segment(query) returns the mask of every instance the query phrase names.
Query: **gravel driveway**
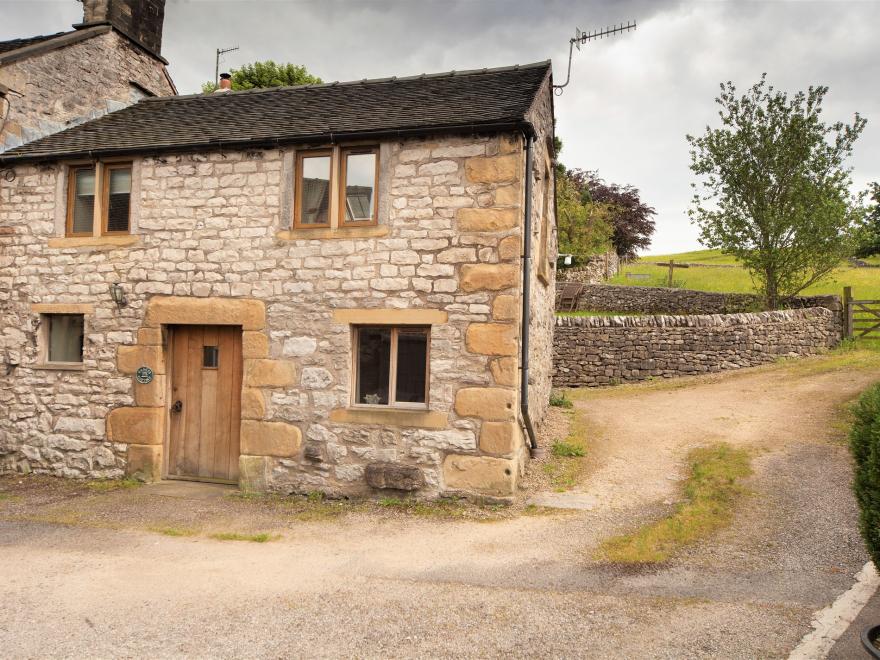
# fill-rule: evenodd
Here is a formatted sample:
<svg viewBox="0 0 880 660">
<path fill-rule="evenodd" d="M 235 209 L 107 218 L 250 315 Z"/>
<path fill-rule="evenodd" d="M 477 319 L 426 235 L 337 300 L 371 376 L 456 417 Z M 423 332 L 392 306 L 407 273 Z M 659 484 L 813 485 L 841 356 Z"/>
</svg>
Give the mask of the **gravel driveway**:
<svg viewBox="0 0 880 660">
<path fill-rule="evenodd" d="M 526 656 L 742 658 L 784 657 L 810 628 L 811 615 L 848 589 L 866 559 L 856 528 L 856 508 L 849 490 L 850 466 L 839 420 L 843 404 L 880 376 L 878 370 L 824 368 L 822 358 L 803 365 L 786 365 L 656 385 L 601 390 L 577 395 L 578 411 L 596 432 L 590 443 L 590 466 L 579 489 L 597 499 L 594 510 L 527 515 L 527 510 L 468 515 L 461 520 L 377 511 L 377 507 L 351 507 L 341 516 L 291 514 L 282 502 L 269 505 L 238 500 L 216 491 L 179 489 L 173 497 L 152 486 L 94 494 L 75 483 L 9 477 L 0 483 L 0 632 L 0 649 L 5 657 L 236 656 Z M 629 569 L 595 563 L 590 554 L 602 539 L 669 511 L 676 498 L 683 458 L 691 447 L 717 440 L 751 448 L 755 471 L 747 497 L 729 528 L 659 568 Z M 281 537 L 267 543 L 214 540 L 209 531 L 271 532 Z M 201 530 L 198 536 L 170 537 L 150 530 Z"/>
</svg>

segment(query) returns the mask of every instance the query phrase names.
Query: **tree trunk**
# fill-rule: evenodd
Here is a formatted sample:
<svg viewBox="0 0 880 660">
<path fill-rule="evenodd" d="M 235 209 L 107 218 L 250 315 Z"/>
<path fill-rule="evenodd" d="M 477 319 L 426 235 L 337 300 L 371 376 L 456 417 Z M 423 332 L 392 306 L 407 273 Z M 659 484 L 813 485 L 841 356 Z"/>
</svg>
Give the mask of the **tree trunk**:
<svg viewBox="0 0 880 660">
<path fill-rule="evenodd" d="M 766 303 L 769 310 L 777 310 L 779 305 L 778 288 L 778 283 L 775 276 L 775 269 L 769 268 L 765 270 L 766 284 Z"/>
</svg>

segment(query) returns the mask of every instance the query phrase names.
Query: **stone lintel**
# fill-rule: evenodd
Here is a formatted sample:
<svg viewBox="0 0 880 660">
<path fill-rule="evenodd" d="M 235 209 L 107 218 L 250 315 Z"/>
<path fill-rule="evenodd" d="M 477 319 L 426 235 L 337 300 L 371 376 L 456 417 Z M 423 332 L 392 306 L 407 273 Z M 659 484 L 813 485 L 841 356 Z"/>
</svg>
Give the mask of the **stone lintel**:
<svg viewBox="0 0 880 660">
<path fill-rule="evenodd" d="M 333 311 L 333 321 L 337 323 L 371 325 L 375 324 L 390 325 L 424 325 L 445 324 L 449 318 L 447 312 L 433 309 L 371 309 L 337 309 Z"/>
<path fill-rule="evenodd" d="M 87 303 L 33 303 L 30 308 L 32 313 L 41 314 L 78 314 L 89 315 L 94 314 L 94 305 Z"/>
</svg>

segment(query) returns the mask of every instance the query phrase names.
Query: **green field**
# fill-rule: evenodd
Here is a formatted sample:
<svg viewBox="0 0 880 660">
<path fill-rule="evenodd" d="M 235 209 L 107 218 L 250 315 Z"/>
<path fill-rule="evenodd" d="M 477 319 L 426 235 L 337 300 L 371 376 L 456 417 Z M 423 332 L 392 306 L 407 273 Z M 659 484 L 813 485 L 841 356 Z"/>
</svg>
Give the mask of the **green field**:
<svg viewBox="0 0 880 660">
<path fill-rule="evenodd" d="M 716 265 L 737 265 L 737 260 L 716 250 L 702 250 L 675 254 L 644 256 L 638 261 L 624 266 L 621 273 L 609 282 L 613 284 L 649 286 L 666 286 L 668 281 L 668 267 L 654 266 L 652 262 L 667 262 L 671 259 L 683 263 L 700 263 Z M 748 272 L 742 267 L 713 268 L 709 267 L 675 268 L 673 282 L 674 287 L 716 292 L 733 292 L 754 293 L 755 289 Z M 853 296 L 858 299 L 880 299 L 880 269 L 858 268 L 842 265 L 826 280 L 805 290 L 801 295 L 830 294 L 842 294 L 843 286 L 852 286 Z M 648 275 L 647 279 L 630 278 L 626 274 L 637 274 Z M 880 257 L 872 257 L 864 261 L 880 264 Z"/>
</svg>

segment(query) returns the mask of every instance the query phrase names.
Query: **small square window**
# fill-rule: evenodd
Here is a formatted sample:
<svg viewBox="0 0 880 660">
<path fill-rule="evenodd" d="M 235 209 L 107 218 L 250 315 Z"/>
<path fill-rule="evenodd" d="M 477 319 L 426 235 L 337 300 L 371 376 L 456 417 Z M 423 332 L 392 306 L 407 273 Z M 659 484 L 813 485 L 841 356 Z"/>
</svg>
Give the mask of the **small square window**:
<svg viewBox="0 0 880 660">
<path fill-rule="evenodd" d="M 367 151 L 357 150 L 347 150 L 342 153 L 342 169 L 341 178 L 344 182 L 344 188 L 340 195 L 341 224 L 373 224 L 376 220 L 377 196 L 376 192 L 378 160 L 376 150 L 372 149 Z"/>
<path fill-rule="evenodd" d="M 364 326 L 355 328 L 356 357 L 355 361 L 356 375 L 355 403 L 362 405 L 386 405 L 408 407 L 425 407 L 427 400 L 430 328 L 421 327 Z"/>
<path fill-rule="evenodd" d="M 46 361 L 50 363 L 83 363 L 84 316 L 77 314 L 42 314 L 45 336 L 45 351 Z"/>
<path fill-rule="evenodd" d="M 219 362 L 219 348 L 216 346 L 203 346 L 203 368 L 215 369 L 218 368 Z"/>
<path fill-rule="evenodd" d="M 299 226 L 314 227 L 327 227 L 330 222 L 331 152 L 309 152 L 298 156 L 297 176 L 295 196 L 296 200 L 295 224 Z"/>
</svg>

